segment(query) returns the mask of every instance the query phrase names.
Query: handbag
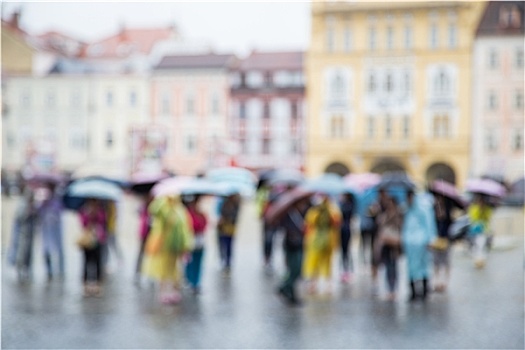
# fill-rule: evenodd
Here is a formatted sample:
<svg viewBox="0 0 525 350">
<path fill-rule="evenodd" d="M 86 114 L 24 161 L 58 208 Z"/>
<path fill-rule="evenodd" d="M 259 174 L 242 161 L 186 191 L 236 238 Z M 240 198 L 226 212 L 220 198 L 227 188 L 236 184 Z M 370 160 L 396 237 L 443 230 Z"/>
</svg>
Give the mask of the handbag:
<svg viewBox="0 0 525 350">
<path fill-rule="evenodd" d="M 391 226 L 384 226 L 381 230 L 380 234 L 380 238 L 385 245 L 389 246 L 393 246 L 395 247 L 400 246 L 401 242 L 400 235 L 398 231 L 394 228 Z"/>
<path fill-rule="evenodd" d="M 85 228 L 80 236 L 77 240 L 77 245 L 82 249 L 93 249 L 97 244 L 97 237 L 93 228 Z"/>
</svg>

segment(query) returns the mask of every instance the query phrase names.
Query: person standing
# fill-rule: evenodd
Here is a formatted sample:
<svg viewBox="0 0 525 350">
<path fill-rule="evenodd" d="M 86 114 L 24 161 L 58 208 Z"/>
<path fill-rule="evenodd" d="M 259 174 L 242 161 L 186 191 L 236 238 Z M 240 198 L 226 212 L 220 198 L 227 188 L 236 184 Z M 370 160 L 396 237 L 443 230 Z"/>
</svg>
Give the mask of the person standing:
<svg viewBox="0 0 525 350">
<path fill-rule="evenodd" d="M 240 195 L 236 193 L 227 197 L 224 201 L 220 209 L 220 214 L 217 226 L 218 237 L 219 241 L 219 248 L 221 261 L 224 273 L 229 274 L 231 267 L 232 253 L 234 237 L 236 232 L 236 228 L 240 204 Z"/>
<path fill-rule="evenodd" d="M 149 212 L 152 217 L 152 227 L 148 237 L 145 250 L 144 269 L 145 275 L 159 282 L 160 286 L 159 301 L 164 304 L 172 304 L 180 302 L 182 297 L 180 292 L 182 279 L 182 266 L 184 257 L 193 249 L 193 236 L 191 224 L 191 219 L 181 200 L 180 196 L 167 196 L 154 199 L 148 207 Z"/>
<path fill-rule="evenodd" d="M 485 252 L 490 221 L 492 217 L 493 211 L 489 203 L 488 196 L 480 194 L 476 196 L 473 202 L 469 207 L 468 214 L 471 224 L 468 234 L 474 241 L 474 263 L 476 268 L 483 268 L 486 263 L 486 252 Z"/>
<path fill-rule="evenodd" d="M 304 223 L 304 219 L 308 206 L 308 200 L 304 200 L 298 202 L 287 211 L 282 219 L 279 223 L 279 227 L 282 227 L 284 231 L 283 248 L 285 254 L 286 268 L 287 269 L 286 276 L 283 280 L 278 289 L 278 294 L 284 298 L 290 306 L 298 306 L 303 304 L 297 294 L 296 286 L 301 276 L 303 260 Z"/>
<path fill-rule="evenodd" d="M 34 192 L 28 187 L 25 192 L 20 204 L 15 214 L 10 252 L 8 256 L 9 262 L 16 267 L 19 282 L 24 282 L 32 279 L 32 256 L 34 237 L 38 219 L 38 214 L 35 202 Z"/>
<path fill-rule="evenodd" d="M 305 277 L 309 284 L 309 293 L 317 293 L 318 282 L 320 278 L 325 278 L 328 283 L 328 291 L 331 289 L 330 281 L 332 273 L 332 257 L 333 253 L 339 246 L 341 218 L 341 214 L 337 206 L 331 203 L 327 195 L 321 195 L 318 203 L 307 211 L 305 221 L 305 241 L 306 253 L 304 271 L 305 269 Z"/>
<path fill-rule="evenodd" d="M 388 287 L 388 293 L 387 300 L 394 301 L 396 297 L 397 279 L 397 264 L 400 253 L 401 235 L 401 230 L 403 218 L 402 213 L 395 199 L 391 197 L 386 197 L 384 201 L 385 207 L 385 211 L 378 215 L 378 235 L 376 245 L 376 253 L 382 263 L 385 267 L 387 287 Z"/>
<path fill-rule="evenodd" d="M 434 289 L 438 292 L 444 292 L 447 287 L 450 274 L 450 247 L 449 230 L 452 223 L 452 208 L 453 206 L 451 200 L 439 194 L 434 194 L 434 214 L 437 227 L 437 239 L 432 243 L 432 247 L 434 271 Z"/>
<path fill-rule="evenodd" d="M 84 254 L 83 282 L 84 290 L 84 296 L 102 296 L 102 284 L 104 277 L 104 270 L 102 252 L 102 248 L 107 240 L 107 217 L 103 205 L 100 200 L 94 199 L 88 199 L 79 212 L 82 227 L 84 231 L 84 237 L 89 238 L 78 242 Z"/>
<path fill-rule="evenodd" d="M 46 262 L 47 276 L 49 281 L 53 279 L 54 272 L 58 272 L 59 278 L 63 278 L 65 274 L 65 267 L 63 245 L 62 214 L 63 209 L 61 200 L 56 191 L 56 185 L 53 183 L 48 183 L 47 188 L 49 192 L 49 197 L 43 201 L 38 211 L 40 222 L 43 241 L 44 254 L 45 264 Z M 54 271 L 53 266 L 54 259 L 58 262 L 58 267 L 57 271 Z"/>
<path fill-rule="evenodd" d="M 136 262 L 135 273 L 135 282 L 138 286 L 141 280 L 143 259 L 146 244 L 151 228 L 151 217 L 149 213 L 148 208 L 152 200 L 151 194 L 146 194 L 143 199 L 143 203 L 139 210 L 139 232 L 140 246 L 139 251 Z"/>
<path fill-rule="evenodd" d="M 200 210 L 199 205 L 200 196 L 195 196 L 195 197 L 185 202 L 189 214 L 191 218 L 191 223 L 194 235 L 194 247 L 186 267 L 186 277 L 191 286 L 193 293 L 198 295 L 200 292 L 200 283 L 202 271 L 202 264 L 205 247 L 205 232 L 207 224 L 207 219 L 204 213 Z"/>
<path fill-rule="evenodd" d="M 351 230 L 351 223 L 355 208 L 355 203 L 354 196 L 349 193 L 345 193 L 340 204 L 340 208 L 342 216 L 342 222 L 340 231 L 341 255 L 343 271 L 341 275 L 341 282 L 346 283 L 350 282 L 353 271 L 353 262 L 351 248 L 352 233 Z"/>
<path fill-rule="evenodd" d="M 413 191 L 408 191 L 407 196 L 407 209 L 404 215 L 402 230 L 402 244 L 407 263 L 411 294 L 409 301 L 414 301 L 418 299 L 426 300 L 427 295 L 430 264 L 430 252 L 427 247 L 436 238 L 436 225 L 432 208 L 430 203 L 425 203 L 424 200 L 417 200 Z M 422 284 L 422 291 L 419 291 L 418 284 Z"/>
</svg>

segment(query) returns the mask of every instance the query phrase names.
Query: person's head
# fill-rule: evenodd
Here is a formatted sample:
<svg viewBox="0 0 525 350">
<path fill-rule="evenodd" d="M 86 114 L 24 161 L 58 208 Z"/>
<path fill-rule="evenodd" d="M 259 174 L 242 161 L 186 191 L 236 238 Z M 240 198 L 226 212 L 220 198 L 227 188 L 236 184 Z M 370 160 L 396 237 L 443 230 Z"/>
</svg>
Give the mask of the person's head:
<svg viewBox="0 0 525 350">
<path fill-rule="evenodd" d="M 407 193 L 407 202 L 410 207 L 413 204 L 415 196 L 415 194 L 413 190 L 409 190 Z"/>
<path fill-rule="evenodd" d="M 342 197 L 343 201 L 343 202 L 348 203 L 354 202 L 354 196 L 350 193 L 344 193 Z"/>
</svg>

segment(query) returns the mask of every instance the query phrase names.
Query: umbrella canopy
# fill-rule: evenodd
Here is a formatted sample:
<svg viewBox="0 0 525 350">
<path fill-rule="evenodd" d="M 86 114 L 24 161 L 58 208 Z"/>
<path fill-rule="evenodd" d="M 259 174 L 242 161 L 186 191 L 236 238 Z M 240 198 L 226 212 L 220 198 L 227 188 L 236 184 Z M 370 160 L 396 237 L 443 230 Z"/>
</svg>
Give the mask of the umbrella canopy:
<svg viewBox="0 0 525 350">
<path fill-rule="evenodd" d="M 132 192 L 140 194 L 146 194 L 150 192 L 154 185 L 163 180 L 169 177 L 169 175 L 163 173 L 159 174 L 146 173 L 142 172 L 143 173 L 136 173 L 132 175 L 130 179 L 130 183 L 129 187 Z"/>
<path fill-rule="evenodd" d="M 257 189 L 261 188 L 261 187 L 266 185 L 273 174 L 276 170 L 274 169 L 262 169 L 264 170 L 259 170 L 257 173 L 258 181 L 257 185 Z"/>
<path fill-rule="evenodd" d="M 394 171 L 392 172 L 387 172 L 382 175 L 381 180 L 377 185 L 379 188 L 386 189 L 393 187 L 400 187 L 404 188 L 408 190 L 415 190 L 416 186 L 406 173 L 402 171 Z"/>
<path fill-rule="evenodd" d="M 297 187 L 278 196 L 274 203 L 272 203 L 264 215 L 264 219 L 271 224 L 275 223 L 295 204 L 301 200 L 309 197 L 313 195 L 315 191 L 306 190 L 300 187 Z"/>
<path fill-rule="evenodd" d="M 458 207 L 462 209 L 466 208 L 468 204 L 466 200 L 462 198 L 459 192 L 456 187 L 452 184 L 446 181 L 440 179 L 438 180 L 434 180 L 429 186 L 429 191 L 435 194 L 438 194 L 450 199 Z"/>
<path fill-rule="evenodd" d="M 466 188 L 467 191 L 476 194 L 481 194 L 490 196 L 500 198 L 504 197 L 506 193 L 505 187 L 497 182 L 489 179 L 471 179 L 467 181 Z"/>
<path fill-rule="evenodd" d="M 511 185 L 509 191 L 503 200 L 503 204 L 507 205 L 516 206 L 523 206 L 525 202 L 525 179 L 523 178 L 518 180 Z"/>
<path fill-rule="evenodd" d="M 272 186 L 281 185 L 290 185 L 294 186 L 299 184 L 304 181 L 304 176 L 299 170 L 293 169 L 277 169 L 270 175 L 268 180 L 268 184 Z"/>
<path fill-rule="evenodd" d="M 364 173 L 356 174 L 352 173 L 347 175 L 343 179 L 343 181 L 350 186 L 362 192 L 370 188 L 375 186 L 380 183 L 381 179 L 381 175 L 374 173 Z"/>
<path fill-rule="evenodd" d="M 239 193 L 244 196 L 250 197 L 255 194 L 255 188 L 257 183 L 257 179 L 253 173 L 246 169 L 234 167 L 226 167 L 222 168 L 211 169 L 207 174 L 205 178 L 215 183 L 224 184 L 226 185 L 221 185 L 225 190 L 227 187 L 230 194 Z"/>
<path fill-rule="evenodd" d="M 328 173 L 320 176 L 314 179 L 306 180 L 301 186 L 304 190 L 323 193 L 332 196 L 336 196 L 349 191 L 350 188 L 345 184 L 341 176 L 332 173 Z"/>
<path fill-rule="evenodd" d="M 111 182 L 99 179 L 80 179 L 82 180 L 77 180 L 72 183 L 66 188 L 63 198 L 64 207 L 68 209 L 77 210 L 83 206 L 86 200 L 91 198 L 103 200 L 116 201 L 120 199 L 123 193 L 121 188 L 117 185 Z"/>
<path fill-rule="evenodd" d="M 191 182 L 193 178 L 189 176 L 179 176 L 175 177 L 171 177 L 160 181 L 152 187 L 151 192 L 156 197 L 181 195 L 183 190 L 185 186 Z"/>
</svg>

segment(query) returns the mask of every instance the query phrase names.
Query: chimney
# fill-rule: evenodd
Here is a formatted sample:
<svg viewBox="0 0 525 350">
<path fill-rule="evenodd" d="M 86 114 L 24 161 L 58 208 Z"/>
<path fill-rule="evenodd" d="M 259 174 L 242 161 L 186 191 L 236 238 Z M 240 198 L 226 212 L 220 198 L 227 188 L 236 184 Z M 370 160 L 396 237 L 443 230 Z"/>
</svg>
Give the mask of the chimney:
<svg viewBox="0 0 525 350">
<path fill-rule="evenodd" d="M 21 16 L 20 10 L 15 10 L 15 12 L 13 12 L 10 22 L 10 25 L 15 29 L 20 29 L 19 25 L 20 19 L 20 14 Z"/>
</svg>

